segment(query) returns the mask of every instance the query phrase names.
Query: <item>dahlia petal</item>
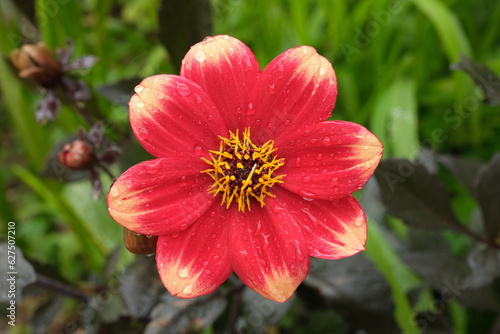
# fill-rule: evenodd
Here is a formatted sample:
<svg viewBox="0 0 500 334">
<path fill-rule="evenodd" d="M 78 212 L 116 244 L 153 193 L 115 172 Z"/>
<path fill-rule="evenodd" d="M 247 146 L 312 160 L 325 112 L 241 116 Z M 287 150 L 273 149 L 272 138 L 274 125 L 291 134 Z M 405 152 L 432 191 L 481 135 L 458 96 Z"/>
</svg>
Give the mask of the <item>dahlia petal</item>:
<svg viewBox="0 0 500 334">
<path fill-rule="evenodd" d="M 226 127 L 220 113 L 210 98 L 198 85 L 183 77 L 171 75 L 157 75 L 144 79 L 136 88 L 136 93 L 131 99 L 129 104 L 130 110 L 130 121 L 134 133 L 143 147 L 155 157 L 182 157 L 186 159 L 194 159 L 199 160 L 201 156 L 208 157 L 208 150 L 219 146 L 220 140 L 217 135 L 227 135 Z"/>
<path fill-rule="evenodd" d="M 297 134 L 288 141 L 276 143 L 278 157 L 285 159 L 285 165 L 276 172 L 286 175 L 283 186 L 287 189 L 309 199 L 330 199 L 339 198 L 352 193 L 361 188 L 372 175 L 382 156 L 383 148 L 379 139 L 364 127 L 354 123 L 342 121 L 328 121 L 315 124 Z"/>
<path fill-rule="evenodd" d="M 301 233 L 296 233 L 301 230 L 294 221 L 282 222 L 276 219 L 271 219 L 266 211 L 261 209 L 253 210 L 248 213 L 243 213 L 233 209 L 230 217 L 228 234 L 231 263 L 236 274 L 246 285 L 266 298 L 279 302 L 283 302 L 289 299 L 297 287 L 306 277 L 309 266 L 309 250 Z"/>
<path fill-rule="evenodd" d="M 165 286 L 172 295 L 182 298 L 190 298 L 208 294 L 212 292 L 229 277 L 232 271 L 229 259 L 229 254 L 227 242 L 227 225 L 224 221 L 224 216 L 225 207 L 215 204 L 213 210 L 208 211 L 186 230 L 179 234 L 160 236 L 158 240 L 156 256 L 160 278 Z"/>
<path fill-rule="evenodd" d="M 339 259 L 353 255 L 365 249 L 367 234 L 366 217 L 362 208 L 354 197 L 350 195 L 330 201 L 324 200 L 307 201 L 292 193 L 278 186 L 274 191 L 276 198 L 268 198 L 265 208 L 269 208 L 278 214 L 273 217 L 277 220 L 276 224 L 285 222 L 294 223 L 299 226 L 309 248 L 310 255 L 316 257 L 327 259 Z"/>
<path fill-rule="evenodd" d="M 209 176 L 200 173 L 204 161 L 196 161 L 192 164 L 186 164 L 180 161 L 161 158 L 142 162 L 132 167 L 119 177 L 112 186 L 107 198 L 109 212 L 113 219 L 128 229 L 141 234 L 150 235 L 160 235 L 181 232 L 208 210 L 213 201 L 213 195 L 209 195 L 207 191 L 212 182 Z"/>
<path fill-rule="evenodd" d="M 270 139 L 277 141 L 280 136 L 286 136 L 291 130 L 297 131 L 312 124 L 327 120 L 334 108 L 337 94 L 337 82 L 335 73 L 330 62 L 325 58 L 319 55 L 313 47 L 303 46 L 291 49 L 283 53 L 273 60 L 263 71 L 250 95 L 250 101 L 247 123 L 251 129 L 254 136 L 262 141 Z"/>
<path fill-rule="evenodd" d="M 234 37 L 218 35 L 220 36 L 208 37 L 203 41 L 193 46 L 184 58 L 181 69 L 181 75 L 199 84 L 215 103 L 224 116 L 228 129 L 234 132 L 237 129 L 243 130 L 244 116 L 247 110 L 249 94 L 260 74 L 260 66 L 251 50 L 243 43 Z"/>
</svg>

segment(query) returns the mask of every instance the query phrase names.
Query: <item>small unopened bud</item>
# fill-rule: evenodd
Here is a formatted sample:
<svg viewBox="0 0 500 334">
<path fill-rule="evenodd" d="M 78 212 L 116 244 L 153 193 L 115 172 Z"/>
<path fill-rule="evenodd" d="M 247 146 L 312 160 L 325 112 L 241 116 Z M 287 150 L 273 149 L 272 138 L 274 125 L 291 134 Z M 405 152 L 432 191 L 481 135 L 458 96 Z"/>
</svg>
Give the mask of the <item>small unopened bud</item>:
<svg viewBox="0 0 500 334">
<path fill-rule="evenodd" d="M 131 253 L 138 254 L 145 254 L 143 255 L 151 254 L 155 252 L 158 238 L 158 236 L 148 236 L 136 233 L 125 228 L 123 230 L 123 237 L 124 243 L 126 247 Z"/>
<path fill-rule="evenodd" d="M 31 78 L 44 87 L 52 87 L 56 85 L 62 76 L 62 65 L 45 43 L 39 41 L 36 45 L 28 44 L 23 45 L 20 50 L 17 49 L 12 51 L 11 56 L 12 62 L 20 71 L 19 76 L 23 78 Z"/>
<path fill-rule="evenodd" d="M 95 157 L 93 148 L 90 143 L 82 140 L 76 140 L 70 144 L 66 144 L 63 149 L 59 154 L 59 159 L 62 165 L 70 169 L 83 169 L 89 167 L 92 163 Z"/>
</svg>

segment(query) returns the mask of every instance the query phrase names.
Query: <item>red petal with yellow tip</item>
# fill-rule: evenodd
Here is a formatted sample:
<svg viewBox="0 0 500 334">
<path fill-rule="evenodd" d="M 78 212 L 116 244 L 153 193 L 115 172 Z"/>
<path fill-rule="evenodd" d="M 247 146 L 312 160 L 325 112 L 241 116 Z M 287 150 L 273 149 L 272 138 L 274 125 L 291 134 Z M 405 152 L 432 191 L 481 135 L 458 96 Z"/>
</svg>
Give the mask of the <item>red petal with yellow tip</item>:
<svg viewBox="0 0 500 334">
<path fill-rule="evenodd" d="M 269 217 L 278 213 L 257 208 L 248 213 L 239 212 L 234 206 L 230 210 L 230 215 L 228 235 L 231 263 L 236 274 L 246 285 L 266 298 L 279 302 L 283 302 L 289 299 L 297 287 L 306 277 L 309 267 L 309 250 L 297 224 L 293 221 L 280 221 L 271 217 Z M 277 211 L 282 208 L 276 207 Z"/>
<path fill-rule="evenodd" d="M 268 198 L 265 209 L 279 211 L 276 216 L 269 215 L 276 220 L 276 224 L 281 223 L 295 224 L 299 226 L 309 248 L 310 256 L 328 259 L 339 259 L 353 255 L 365 249 L 367 234 L 366 217 L 363 210 L 355 198 L 350 195 L 331 201 L 321 200 L 307 201 L 284 189 L 278 187 L 272 191 L 276 194 L 276 198 Z"/>
<path fill-rule="evenodd" d="M 190 161 L 194 159 L 199 160 L 200 156 L 208 157 L 208 149 L 218 147 L 220 142 L 218 135 L 227 133 L 226 127 L 219 111 L 211 100 L 199 86 L 191 81 L 179 76 L 169 75 L 157 75 L 145 79 L 135 89 L 136 93 L 131 99 L 129 104 L 131 125 L 135 135 L 146 150 L 156 157 L 180 157 Z"/>
<path fill-rule="evenodd" d="M 332 199 L 342 197 L 361 189 L 373 173 L 382 156 L 383 148 L 378 138 L 365 128 L 357 124 L 343 121 L 330 121 L 315 124 L 304 130 L 295 134 L 287 140 L 275 143 L 278 156 L 285 159 L 285 165 L 278 170 L 279 174 L 286 175 L 283 186 L 287 189 L 298 194 L 302 197 L 309 199 Z"/>
<path fill-rule="evenodd" d="M 270 139 L 276 140 L 281 136 L 285 136 L 292 131 L 298 131 L 302 128 L 312 124 L 327 120 L 330 116 L 336 100 L 337 92 L 337 82 L 335 73 L 329 61 L 318 54 L 314 48 L 306 46 L 289 49 L 277 57 L 264 69 L 253 90 L 250 97 L 250 106 L 247 114 L 248 118 L 247 126 L 249 126 L 254 136 L 264 142 Z"/>
<path fill-rule="evenodd" d="M 247 111 L 249 94 L 260 74 L 260 66 L 251 50 L 242 42 L 232 37 L 220 36 L 209 37 L 192 47 L 183 60 L 181 71 L 181 75 L 199 84 L 212 99 L 223 114 L 225 118 L 228 129 L 234 132 L 236 129 L 243 130 L 245 115 Z"/>
<path fill-rule="evenodd" d="M 213 195 L 208 193 L 208 188 L 211 184 L 210 177 L 199 172 L 204 167 L 202 160 L 196 161 L 191 164 L 177 160 L 156 159 L 140 163 L 132 167 L 119 177 L 112 186 L 107 198 L 109 212 L 113 219 L 128 229 L 144 235 L 161 235 L 171 233 L 178 233 L 184 230 L 206 212 L 214 200 Z"/>
<path fill-rule="evenodd" d="M 182 233 L 164 236 L 160 236 L 158 240 L 156 258 L 160 277 L 165 286 L 172 295 L 182 298 L 190 298 L 208 294 L 213 291 L 228 278 L 232 271 L 229 259 L 229 249 L 227 243 L 227 224 L 225 220 L 226 209 L 215 203 L 210 210 L 197 220 L 198 221 Z"/>
</svg>

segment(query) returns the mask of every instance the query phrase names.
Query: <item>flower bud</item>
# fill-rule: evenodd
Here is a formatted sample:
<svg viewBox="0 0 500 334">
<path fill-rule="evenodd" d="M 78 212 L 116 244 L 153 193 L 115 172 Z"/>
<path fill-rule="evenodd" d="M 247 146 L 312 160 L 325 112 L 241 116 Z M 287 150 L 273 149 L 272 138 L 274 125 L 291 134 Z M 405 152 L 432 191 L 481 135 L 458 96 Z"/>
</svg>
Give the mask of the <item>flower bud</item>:
<svg viewBox="0 0 500 334">
<path fill-rule="evenodd" d="M 126 247 L 131 253 L 138 254 L 151 254 L 155 252 L 158 238 L 158 236 L 148 236 L 136 233 L 125 228 L 123 230 L 123 237 L 124 243 Z"/>
<path fill-rule="evenodd" d="M 12 51 L 11 58 L 14 65 L 20 70 L 19 77 L 24 78 L 31 78 L 44 87 L 52 87 L 57 84 L 62 75 L 62 65 L 45 43 L 39 41 L 36 45 L 28 44 L 23 45 L 20 50 L 17 49 Z"/>
<path fill-rule="evenodd" d="M 76 140 L 70 144 L 66 144 L 63 149 L 59 154 L 59 159 L 62 165 L 70 169 L 83 169 L 89 167 L 92 163 L 95 157 L 93 148 L 88 142 L 81 140 Z"/>
</svg>

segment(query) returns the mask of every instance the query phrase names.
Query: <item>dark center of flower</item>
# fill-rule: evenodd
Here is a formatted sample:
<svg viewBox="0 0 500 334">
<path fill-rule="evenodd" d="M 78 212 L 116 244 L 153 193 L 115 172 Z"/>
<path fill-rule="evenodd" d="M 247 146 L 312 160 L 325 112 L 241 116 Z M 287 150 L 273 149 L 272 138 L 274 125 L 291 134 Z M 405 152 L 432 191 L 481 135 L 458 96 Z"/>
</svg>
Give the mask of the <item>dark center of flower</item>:
<svg viewBox="0 0 500 334">
<path fill-rule="evenodd" d="M 211 175 L 214 182 L 209 191 L 215 195 L 222 193 L 222 204 L 226 203 L 227 209 L 234 200 L 238 205 L 238 210 L 244 212 L 246 207 L 250 211 L 250 199 L 255 198 L 264 207 L 264 196 L 275 196 L 267 191 L 276 183 L 283 183 L 282 179 L 284 175 L 273 176 L 273 172 L 284 165 L 284 159 L 279 159 L 273 154 L 276 150 L 273 146 L 274 142 L 270 140 L 260 147 L 252 143 L 250 139 L 250 130 L 246 128 L 243 134 L 241 141 L 237 130 L 235 135 L 231 131 L 229 139 L 221 137 L 221 142 L 219 151 L 210 151 L 211 162 L 209 159 L 201 158 L 213 167 L 202 172 Z"/>
</svg>

